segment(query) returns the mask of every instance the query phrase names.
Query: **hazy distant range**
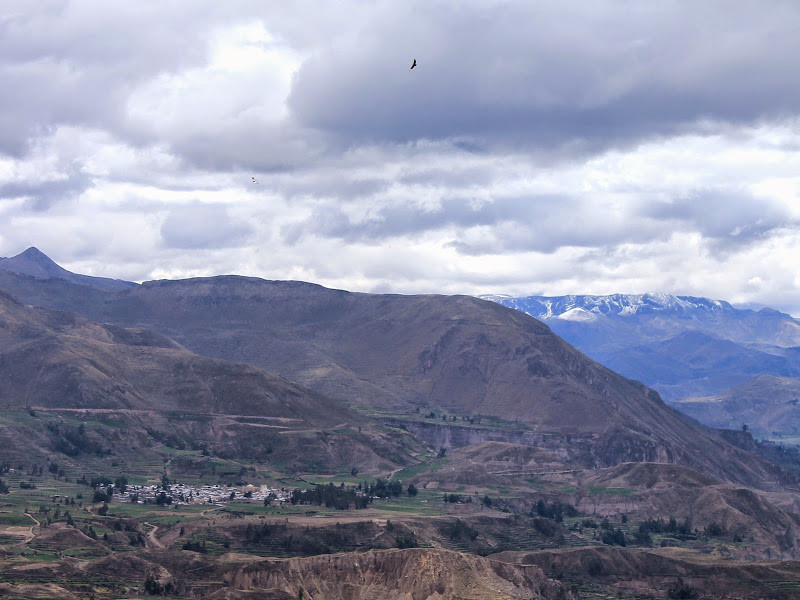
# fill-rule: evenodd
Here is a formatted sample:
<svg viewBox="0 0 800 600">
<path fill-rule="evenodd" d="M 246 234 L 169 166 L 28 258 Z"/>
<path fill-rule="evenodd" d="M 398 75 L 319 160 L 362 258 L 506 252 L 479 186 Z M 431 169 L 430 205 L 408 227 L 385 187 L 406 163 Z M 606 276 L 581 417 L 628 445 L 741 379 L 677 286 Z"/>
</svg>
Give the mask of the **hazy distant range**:
<svg viewBox="0 0 800 600">
<path fill-rule="evenodd" d="M 698 297 L 657 294 L 626 295 L 616 294 L 605 296 L 577 295 L 548 297 L 484 296 L 489 299 L 524 312 L 545 322 L 557 334 L 595 360 L 627 377 L 638 380 L 658 391 L 666 401 L 708 425 L 729 428 L 747 427 L 758 437 L 795 442 L 800 440 L 800 321 L 787 314 L 768 308 L 757 310 L 737 308 L 724 301 Z"/>
</svg>

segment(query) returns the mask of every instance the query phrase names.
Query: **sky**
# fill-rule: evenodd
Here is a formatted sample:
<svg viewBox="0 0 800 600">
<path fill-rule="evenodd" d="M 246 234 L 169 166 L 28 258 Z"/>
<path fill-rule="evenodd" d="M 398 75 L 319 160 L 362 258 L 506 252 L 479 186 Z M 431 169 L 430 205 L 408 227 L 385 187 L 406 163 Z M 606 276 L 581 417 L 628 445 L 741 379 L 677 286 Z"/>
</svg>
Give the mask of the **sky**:
<svg viewBox="0 0 800 600">
<path fill-rule="evenodd" d="M 768 305 L 800 316 L 800 10 L 800 3 L 788 0 L 698 1 L 645 0 L 401 1 L 136 0 L 2 0 L 0 12 L 0 256 L 13 256 L 34 245 L 71 271 L 137 281 L 234 273 L 273 279 L 298 279 L 363 292 L 543 295 L 665 292 Z"/>
</svg>

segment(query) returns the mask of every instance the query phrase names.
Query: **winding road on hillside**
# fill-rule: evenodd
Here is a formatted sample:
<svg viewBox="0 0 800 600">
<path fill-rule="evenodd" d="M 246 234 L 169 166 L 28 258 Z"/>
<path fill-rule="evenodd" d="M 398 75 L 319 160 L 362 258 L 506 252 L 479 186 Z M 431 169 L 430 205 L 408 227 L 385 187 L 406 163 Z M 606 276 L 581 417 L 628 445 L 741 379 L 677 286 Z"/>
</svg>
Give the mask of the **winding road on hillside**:
<svg viewBox="0 0 800 600">
<path fill-rule="evenodd" d="M 142 524 L 152 528 L 148 533 L 146 537 L 148 543 L 148 547 L 153 548 L 160 549 L 166 547 L 156 536 L 156 532 L 158 531 L 159 527 L 155 525 L 148 522 L 143 522 Z"/>
</svg>

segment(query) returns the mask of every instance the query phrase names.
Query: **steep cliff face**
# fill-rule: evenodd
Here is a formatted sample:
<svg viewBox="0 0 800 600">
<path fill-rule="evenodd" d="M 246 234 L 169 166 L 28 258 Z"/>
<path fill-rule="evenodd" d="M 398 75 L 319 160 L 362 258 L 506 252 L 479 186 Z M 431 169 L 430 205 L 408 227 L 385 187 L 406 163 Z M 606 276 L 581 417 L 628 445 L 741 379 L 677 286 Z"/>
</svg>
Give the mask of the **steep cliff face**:
<svg viewBox="0 0 800 600">
<path fill-rule="evenodd" d="M 4 591 L 14 598 L 71 598 L 71 582 L 100 578 L 122 583 L 115 593 L 127 588 L 125 595 L 106 595 L 102 597 L 133 597 L 132 589 L 140 589 L 145 577 L 151 577 L 161 585 L 170 586 L 182 598 L 198 598 L 218 600 L 415 600 L 571 600 L 575 597 L 558 582 L 547 578 L 540 567 L 533 564 L 514 564 L 438 549 L 422 548 L 325 555 L 292 559 L 261 559 L 235 554 L 212 557 L 192 552 L 176 552 L 165 550 L 120 553 L 84 563 L 68 560 L 55 563 L 40 563 L 20 569 L 12 565 L 0 566 L 4 580 L 14 577 L 14 584 L 5 588 L 0 585 L 0 596 Z M 31 595 L 43 579 L 60 582 L 64 587 L 54 588 L 52 596 Z M 82 587 L 79 597 L 86 597 Z"/>
<path fill-rule="evenodd" d="M 584 468 L 601 468 L 627 462 L 676 463 L 692 468 L 724 481 L 728 480 L 759 488 L 770 489 L 796 483 L 793 478 L 773 465 L 757 459 L 742 449 L 733 447 L 708 431 L 696 430 L 697 437 L 676 437 L 665 442 L 648 429 L 612 425 L 598 433 L 536 429 L 522 430 L 503 428 L 465 426 L 453 423 L 428 422 L 399 418 L 385 418 L 385 423 L 405 430 L 434 448 L 456 449 L 486 442 L 500 442 L 530 446 L 542 450 L 559 459 Z"/>
<path fill-rule="evenodd" d="M 326 555 L 309 558 L 284 560 L 265 560 L 252 563 L 224 574 L 224 581 L 229 589 L 240 591 L 270 590 L 288 592 L 288 597 L 332 600 L 516 600 L 568 598 L 560 584 L 546 578 L 538 567 L 513 565 L 494 561 L 471 555 L 432 549 L 409 549 L 405 550 L 373 551 L 361 554 Z"/>
</svg>

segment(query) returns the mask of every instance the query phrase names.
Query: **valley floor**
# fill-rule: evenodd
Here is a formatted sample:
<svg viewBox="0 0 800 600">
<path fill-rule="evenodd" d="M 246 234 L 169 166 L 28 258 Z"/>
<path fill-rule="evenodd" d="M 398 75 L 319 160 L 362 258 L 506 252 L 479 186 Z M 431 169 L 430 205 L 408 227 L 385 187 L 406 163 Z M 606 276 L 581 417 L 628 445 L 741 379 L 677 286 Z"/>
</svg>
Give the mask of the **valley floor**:
<svg viewBox="0 0 800 600">
<path fill-rule="evenodd" d="M 412 496 L 404 483 L 400 494 L 373 498 L 368 508 L 339 510 L 322 505 L 290 503 L 290 489 L 352 489 L 376 485 L 382 478 L 365 478 L 352 473 L 299 475 L 269 502 L 244 496 L 253 484 L 204 482 L 234 493 L 216 503 L 168 504 L 130 502 L 136 486 L 158 487 L 158 475 L 132 468 L 130 491 L 113 493 L 110 502 L 96 502 L 94 494 L 108 489 L 104 484 L 78 483 L 75 473 L 6 467 L 2 478 L 9 492 L 0 496 L 0 597 L 70 600 L 155 597 L 241 599 L 346 599 L 350 600 L 416 598 L 456 599 L 605 598 L 794 598 L 800 593 L 800 563 L 790 560 L 767 560 L 762 552 L 755 561 L 758 540 L 739 540 L 731 532 L 707 526 L 701 530 L 682 519 L 646 519 L 635 512 L 641 490 L 593 481 L 577 484 L 573 471 L 552 469 L 523 483 L 517 480 L 478 486 L 448 479 L 465 467 L 463 453 L 476 451 L 471 448 L 428 458 L 416 468 L 394 473 L 420 486 Z M 257 480 L 266 475 L 240 466 L 232 478 Z M 199 478 L 183 487 L 171 483 L 170 491 L 201 489 Z M 490 444 L 483 452 L 521 450 L 510 445 Z M 576 502 L 574 485 L 583 485 L 583 498 Z"/>
</svg>

